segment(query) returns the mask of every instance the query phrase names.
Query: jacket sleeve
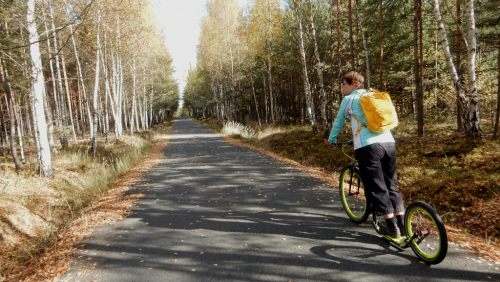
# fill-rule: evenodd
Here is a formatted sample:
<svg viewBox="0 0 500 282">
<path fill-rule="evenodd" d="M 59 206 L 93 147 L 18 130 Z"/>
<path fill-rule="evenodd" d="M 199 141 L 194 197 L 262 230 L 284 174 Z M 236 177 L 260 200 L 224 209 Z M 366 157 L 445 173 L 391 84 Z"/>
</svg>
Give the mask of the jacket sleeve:
<svg viewBox="0 0 500 282">
<path fill-rule="evenodd" d="M 344 110 L 345 112 L 346 107 L 350 100 L 350 95 L 349 95 L 345 97 L 344 97 L 341 103 L 341 104 L 340 108 L 336 117 L 329 137 L 328 140 L 329 143 L 336 143 L 337 141 L 337 137 L 343 127 L 345 123 Z"/>
</svg>

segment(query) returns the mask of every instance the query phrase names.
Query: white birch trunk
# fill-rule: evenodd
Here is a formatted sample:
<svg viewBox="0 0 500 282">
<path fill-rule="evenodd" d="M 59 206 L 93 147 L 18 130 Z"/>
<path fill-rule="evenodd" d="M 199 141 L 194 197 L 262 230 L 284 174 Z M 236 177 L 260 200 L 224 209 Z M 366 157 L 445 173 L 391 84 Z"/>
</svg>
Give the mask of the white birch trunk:
<svg viewBox="0 0 500 282">
<path fill-rule="evenodd" d="M 51 45 L 52 45 L 50 41 L 50 37 L 47 37 L 46 41 L 47 43 L 47 51 L 49 58 L 49 64 L 52 81 L 54 103 L 58 106 L 57 89 L 57 84 L 53 65 Z M 44 12 L 44 21 L 45 31 L 48 35 L 49 33 L 46 17 Z M 60 108 L 56 107 L 56 115 L 57 115 L 56 119 L 60 116 L 59 109 Z M 50 127 L 53 125 L 49 125 Z"/>
<path fill-rule="evenodd" d="M 314 109 L 314 104 L 309 82 L 308 75 L 307 71 L 306 58 L 304 47 L 302 28 L 302 24 L 300 14 L 300 1 L 295 2 L 295 11 L 296 19 L 298 26 L 298 35 L 300 54 L 300 58 L 302 66 L 302 72 L 304 83 L 304 88 L 306 100 L 308 117 L 310 121 L 312 130 L 313 132 L 317 132 L 317 127 L 315 114 Z"/>
<path fill-rule="evenodd" d="M 109 141 L 109 127 L 110 129 L 109 120 L 109 109 L 108 107 L 110 101 L 112 105 L 111 107 L 113 117 L 116 122 L 115 110 L 113 106 L 113 100 L 111 97 L 111 91 L 110 87 L 111 87 L 109 76 L 109 72 L 108 70 L 107 63 L 104 57 L 107 52 L 107 37 L 105 32 L 104 37 L 104 52 L 101 52 L 101 62 L 103 66 L 104 75 L 105 79 L 105 103 L 104 107 L 105 111 L 105 127 L 106 143 L 110 142 Z M 115 132 L 115 137 L 116 135 L 116 130 Z"/>
<path fill-rule="evenodd" d="M 79 79 L 82 87 L 82 91 L 85 107 L 87 111 L 88 123 L 89 123 L 91 135 L 92 135 L 93 130 L 92 117 L 90 109 L 90 106 L 88 102 L 86 90 L 85 85 L 83 78 L 83 75 L 78 53 L 76 46 L 75 40 L 74 39 L 72 26 L 70 24 L 70 30 L 72 42 L 74 49 L 75 56 L 77 63 L 78 71 L 79 75 Z"/>
<path fill-rule="evenodd" d="M 96 53 L 95 68 L 95 80 L 93 98 L 93 131 L 91 136 L 92 144 L 92 151 L 95 155 L 97 148 L 97 128 L 99 115 L 98 106 L 99 79 L 100 71 L 100 38 L 99 34 L 100 30 L 100 18 L 101 20 L 100 8 L 98 8 L 97 23 L 96 48 L 97 47 Z"/>
<path fill-rule="evenodd" d="M 118 49 L 116 54 L 117 60 L 117 87 L 115 101 L 117 109 L 117 116 L 118 120 L 116 121 L 116 125 L 114 125 L 118 127 L 118 137 L 122 136 L 123 132 L 123 107 L 122 109 L 123 101 L 123 92 L 124 94 L 123 87 L 123 69 L 122 60 L 120 56 L 120 49 Z M 119 15 L 117 15 L 117 48 L 121 48 L 121 35 L 120 20 Z"/>
<path fill-rule="evenodd" d="M 441 38 L 441 43 L 443 48 L 444 54 L 449 71 L 456 90 L 459 102 L 462 107 L 462 115 L 464 123 L 464 129 L 468 137 L 474 137 L 471 121 L 470 114 L 470 107 L 468 101 L 466 100 L 464 87 L 460 81 L 456 68 L 453 62 L 451 54 L 448 40 L 446 31 L 440 11 L 439 0 L 433 0 L 433 6 L 435 19 L 438 26 L 439 33 Z"/>
<path fill-rule="evenodd" d="M 152 127 L 153 123 L 153 106 L 154 90 L 154 86 L 153 82 L 151 82 L 152 86 L 151 85 L 150 101 L 149 108 L 150 106 L 149 119 L 149 127 Z"/>
<path fill-rule="evenodd" d="M 123 76 L 124 78 L 123 71 L 122 60 L 120 56 L 119 59 L 119 89 L 121 89 L 117 92 L 118 98 L 117 108 L 118 110 L 117 114 L 119 119 L 118 124 L 119 131 L 119 136 L 123 136 L 123 112 L 124 108 L 122 106 L 124 99 L 123 100 L 124 95 L 123 84 Z"/>
<path fill-rule="evenodd" d="M 473 138 L 477 138 L 481 136 L 480 122 L 480 118 L 479 101 L 477 88 L 476 81 L 476 51 L 477 51 L 475 19 L 474 16 L 474 5 L 473 0 L 465 0 L 466 8 L 467 36 L 468 43 L 467 46 L 468 55 L 467 60 L 468 84 L 468 92 L 471 98 L 470 103 L 470 113 L 472 132 Z"/>
<path fill-rule="evenodd" d="M 57 75 L 58 94 L 60 95 L 59 99 L 60 103 L 56 104 L 56 108 L 60 108 L 60 116 L 57 118 L 60 119 L 60 123 L 57 123 L 63 127 L 67 126 L 65 103 L 64 91 L 62 81 L 61 70 L 60 66 L 58 44 L 56 30 L 54 22 L 54 16 L 53 9 L 50 4 L 50 12 L 52 27 L 52 34 L 54 42 L 55 58 L 55 63 Z M 68 143 L 67 136 L 65 132 L 65 128 L 62 129 L 59 137 L 61 144 L 63 148 L 68 148 Z"/>
<path fill-rule="evenodd" d="M 90 128 L 90 134 L 92 135 L 93 130 L 92 117 L 90 109 L 90 106 L 88 102 L 85 85 L 83 78 L 83 75 L 81 65 L 79 58 L 79 56 L 73 34 L 73 29 L 72 25 L 69 25 L 70 31 L 70 35 L 72 42 L 78 69 L 80 84 L 81 82 L 84 101 L 85 106 L 87 111 L 88 121 Z M 64 0 L 66 6 L 67 6 L 67 2 L 68 1 Z M 68 17 L 72 17 L 71 16 L 68 12 Z M 82 133 L 83 131 L 83 126 L 82 128 Z M 83 121 L 83 116 L 82 119 Z"/>
<path fill-rule="evenodd" d="M 134 122 L 136 106 L 135 100 L 136 98 L 136 58 L 135 49 L 134 47 L 133 54 L 133 59 L 132 76 L 133 84 L 132 103 L 131 115 L 130 124 L 130 135 L 133 135 L 134 133 L 134 128 L 135 124 Z"/>
<path fill-rule="evenodd" d="M 32 93 L 34 106 L 34 120 L 36 120 L 36 129 L 40 146 L 39 153 L 39 170 L 41 176 L 46 177 L 53 178 L 54 176 L 52 169 L 50 148 L 48 142 L 46 122 L 43 105 L 44 82 L 43 73 L 39 43 L 39 37 L 36 23 L 34 19 L 35 5 L 35 0 L 27 0 L 27 28 L 29 36 L 30 50 L 31 59 L 32 63 L 31 68 Z"/>
<path fill-rule="evenodd" d="M 318 49 L 317 39 L 316 32 L 313 15 L 312 14 L 312 6 L 309 0 L 309 2 L 311 13 L 309 19 L 311 27 L 312 35 L 314 46 L 314 51 L 317 64 L 316 68 L 318 73 L 320 90 L 321 104 L 320 110 L 321 114 L 321 118 L 323 123 L 323 134 L 326 138 L 330 132 L 329 132 L 327 115 L 326 111 L 327 99 L 324 87 L 324 82 L 322 68 L 320 55 Z"/>
<path fill-rule="evenodd" d="M 54 143 L 53 133 L 54 131 L 54 124 L 57 124 L 57 118 L 60 117 L 59 109 L 58 105 L 57 90 L 57 85 L 53 67 L 53 60 L 50 58 L 49 63 L 51 76 L 52 80 L 53 92 L 53 96 L 54 102 L 56 106 L 56 119 L 54 122 L 50 108 L 50 102 L 48 101 L 46 93 L 43 95 L 45 96 L 44 103 L 46 108 L 45 111 L 48 123 L 48 135 L 49 145 L 53 153 L 58 153 Z M 46 41 L 47 42 L 48 54 L 49 58 L 52 56 L 50 39 L 48 37 Z M 49 32 L 47 25 L 47 21 L 44 12 L 44 24 L 47 35 Z"/>
</svg>

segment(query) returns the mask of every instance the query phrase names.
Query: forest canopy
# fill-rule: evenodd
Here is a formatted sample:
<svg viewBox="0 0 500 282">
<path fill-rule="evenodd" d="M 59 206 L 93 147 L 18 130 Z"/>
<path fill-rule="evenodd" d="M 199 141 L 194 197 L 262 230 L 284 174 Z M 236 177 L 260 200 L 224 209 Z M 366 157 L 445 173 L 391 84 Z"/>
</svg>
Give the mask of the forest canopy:
<svg viewBox="0 0 500 282">
<path fill-rule="evenodd" d="M 239 7 L 237 0 L 207 0 L 207 15 L 202 19 L 196 67 L 190 70 L 184 97 L 184 106 L 194 116 L 215 116 L 220 120 L 232 120 L 243 123 L 292 125 L 307 124 L 315 131 L 320 130 L 327 134 L 341 99 L 339 78 L 348 71 L 355 70 L 365 75 L 365 86 L 389 92 L 401 117 L 418 120 L 418 136 L 425 135 L 424 119 L 452 119 L 458 130 L 472 139 L 498 132 L 498 114 L 500 27 L 500 2 L 484 0 L 433 1 L 317 0 L 252 0 L 244 7 Z"/>
<path fill-rule="evenodd" d="M 154 122 L 160 122 L 166 116 L 173 115 L 178 106 L 179 92 L 177 83 L 173 77 L 172 59 L 166 47 L 162 30 L 155 18 L 151 3 L 147 0 L 94 0 L 90 1 L 72 0 L 29 1 L 9 0 L 0 2 L 0 50 L 2 87 L 0 134 L 3 152 L 9 139 L 17 170 L 21 164 L 16 151 L 16 142 L 20 147 L 21 158 L 24 162 L 23 142 L 36 143 L 41 174 L 52 178 L 51 153 L 57 152 L 56 141 L 65 149 L 68 145 L 68 140 L 76 141 L 78 136 L 92 139 L 92 152 L 96 150 L 98 136 L 105 136 L 108 143 L 110 133 L 119 139 L 125 131 L 131 134 L 151 127 Z"/>
</svg>

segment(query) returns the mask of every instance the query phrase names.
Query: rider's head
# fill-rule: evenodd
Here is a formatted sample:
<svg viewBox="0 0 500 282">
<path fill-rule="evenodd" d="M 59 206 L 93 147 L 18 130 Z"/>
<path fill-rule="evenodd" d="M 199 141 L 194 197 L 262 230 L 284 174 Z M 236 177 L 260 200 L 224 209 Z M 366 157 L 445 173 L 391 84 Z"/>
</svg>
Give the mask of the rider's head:
<svg viewBox="0 0 500 282">
<path fill-rule="evenodd" d="M 364 88 L 364 77 L 359 73 L 355 71 L 351 71 L 347 73 L 341 78 L 341 83 L 346 83 L 349 85 L 356 86 L 356 89 L 360 89 Z"/>
</svg>

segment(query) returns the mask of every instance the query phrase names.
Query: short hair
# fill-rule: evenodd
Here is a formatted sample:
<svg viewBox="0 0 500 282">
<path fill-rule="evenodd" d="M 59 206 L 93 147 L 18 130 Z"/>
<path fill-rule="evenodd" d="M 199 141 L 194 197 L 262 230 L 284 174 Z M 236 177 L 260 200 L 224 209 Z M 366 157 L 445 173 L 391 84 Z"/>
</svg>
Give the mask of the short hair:
<svg viewBox="0 0 500 282">
<path fill-rule="evenodd" d="M 364 77 L 359 73 L 355 71 L 351 71 L 342 76 L 341 81 L 342 83 L 344 80 L 350 85 L 354 84 L 353 83 L 359 88 L 364 88 Z"/>
</svg>

